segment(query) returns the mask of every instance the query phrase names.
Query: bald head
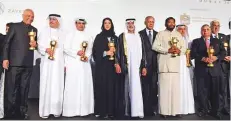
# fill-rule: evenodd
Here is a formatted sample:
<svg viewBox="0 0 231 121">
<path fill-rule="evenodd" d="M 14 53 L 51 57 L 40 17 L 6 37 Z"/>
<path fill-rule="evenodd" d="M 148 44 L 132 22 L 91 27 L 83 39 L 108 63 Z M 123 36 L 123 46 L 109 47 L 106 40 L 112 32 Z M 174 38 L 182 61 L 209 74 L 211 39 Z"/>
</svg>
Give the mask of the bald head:
<svg viewBox="0 0 231 121">
<path fill-rule="evenodd" d="M 153 30 L 155 21 L 154 17 L 150 16 L 147 16 L 145 19 L 145 24 L 147 29 L 152 30 Z"/>
<path fill-rule="evenodd" d="M 29 9 L 25 9 L 22 16 L 23 18 L 23 22 L 28 25 L 29 25 L 33 22 L 34 18 L 34 14 L 33 10 Z"/>
<path fill-rule="evenodd" d="M 212 33 L 217 35 L 219 33 L 220 29 L 220 22 L 216 20 L 212 20 L 214 21 L 211 21 L 210 25 L 212 32 Z"/>
</svg>

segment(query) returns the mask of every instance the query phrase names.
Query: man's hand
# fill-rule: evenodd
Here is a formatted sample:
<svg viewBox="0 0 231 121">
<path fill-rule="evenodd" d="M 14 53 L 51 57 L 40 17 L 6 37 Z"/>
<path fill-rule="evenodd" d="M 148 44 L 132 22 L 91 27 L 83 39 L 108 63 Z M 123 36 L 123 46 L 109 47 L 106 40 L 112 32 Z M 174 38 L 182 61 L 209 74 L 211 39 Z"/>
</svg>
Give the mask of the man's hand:
<svg viewBox="0 0 231 121">
<path fill-rule="evenodd" d="M 52 49 L 48 48 L 46 49 L 46 53 L 50 54 L 48 55 L 53 55 L 54 51 L 53 53 Z"/>
<path fill-rule="evenodd" d="M 4 69 L 8 70 L 9 66 L 9 60 L 3 60 L 3 64 L 2 64 Z"/>
<path fill-rule="evenodd" d="M 168 53 L 174 54 L 173 53 L 175 52 L 175 49 L 172 45 L 172 47 L 168 49 Z"/>
<path fill-rule="evenodd" d="M 77 52 L 77 55 L 82 56 L 83 56 L 84 52 L 81 50 Z"/>
<path fill-rule="evenodd" d="M 227 56 L 223 59 L 228 62 L 231 60 L 231 57 L 229 56 Z"/>
<path fill-rule="evenodd" d="M 177 48 L 174 49 L 174 54 L 180 54 L 181 52 L 181 50 Z"/>
<path fill-rule="evenodd" d="M 209 58 L 203 57 L 202 60 L 203 62 L 208 63 L 209 63 L 208 60 L 209 62 Z"/>
<path fill-rule="evenodd" d="M 142 70 L 142 76 L 146 76 L 147 74 L 147 70 L 148 69 L 144 68 Z"/>
<path fill-rule="evenodd" d="M 121 72 L 121 68 L 119 64 L 115 64 L 116 73 L 120 74 Z"/>
<path fill-rule="evenodd" d="M 109 56 L 114 56 L 114 52 L 113 52 L 109 50 L 110 51 L 108 51 L 105 53 Z"/>
<path fill-rule="evenodd" d="M 213 62 L 215 62 L 218 58 L 215 56 L 213 56 L 209 59 Z"/>
<path fill-rule="evenodd" d="M 33 41 L 29 43 L 31 47 L 35 47 L 33 48 L 37 47 L 37 45 L 36 41 Z"/>
</svg>

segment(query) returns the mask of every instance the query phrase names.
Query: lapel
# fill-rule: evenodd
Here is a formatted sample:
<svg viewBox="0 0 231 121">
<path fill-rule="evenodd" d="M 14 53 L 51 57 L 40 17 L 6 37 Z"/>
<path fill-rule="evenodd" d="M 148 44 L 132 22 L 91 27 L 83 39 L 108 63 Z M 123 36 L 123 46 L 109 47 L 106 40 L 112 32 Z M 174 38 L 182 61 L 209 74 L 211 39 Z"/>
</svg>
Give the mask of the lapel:
<svg viewBox="0 0 231 121">
<path fill-rule="evenodd" d="M 205 48 L 207 48 L 206 45 L 205 41 L 203 37 L 202 37 L 199 39 L 203 42 L 200 43 L 202 43 L 202 47 Z M 211 44 L 211 43 L 210 42 L 210 44 Z"/>
<path fill-rule="evenodd" d="M 214 46 L 214 43 L 213 45 L 214 41 L 214 38 L 210 37 L 210 46 Z"/>
<path fill-rule="evenodd" d="M 156 35 L 155 31 L 153 29 L 153 33 L 152 44 L 154 43 L 154 39 Z"/>
</svg>

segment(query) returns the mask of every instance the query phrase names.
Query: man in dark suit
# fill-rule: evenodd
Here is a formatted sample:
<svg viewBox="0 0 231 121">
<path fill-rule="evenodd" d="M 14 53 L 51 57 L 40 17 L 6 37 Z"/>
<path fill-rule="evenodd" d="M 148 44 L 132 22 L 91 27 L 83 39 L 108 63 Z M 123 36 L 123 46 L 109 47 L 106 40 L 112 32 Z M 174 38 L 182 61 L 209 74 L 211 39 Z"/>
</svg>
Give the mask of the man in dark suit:
<svg viewBox="0 0 231 121">
<path fill-rule="evenodd" d="M 191 58 L 196 60 L 195 61 L 195 74 L 197 82 L 197 85 L 198 99 L 196 100 L 199 105 L 198 110 L 198 115 L 201 116 L 207 115 L 209 111 L 209 107 L 208 104 L 211 103 L 211 109 L 212 107 L 211 114 L 214 116 L 219 119 L 221 119 L 221 110 L 222 110 L 220 93 L 221 87 L 221 82 L 220 78 L 221 74 L 221 70 L 220 61 L 224 59 L 225 55 L 225 50 L 221 42 L 217 38 L 213 38 L 211 35 L 211 31 L 210 26 L 206 24 L 201 27 L 201 31 L 202 37 L 194 40 L 193 41 L 191 48 Z M 210 47 L 213 47 L 214 51 L 215 51 L 213 55 L 214 56 L 209 57 L 207 51 Z M 211 63 L 215 66 L 211 67 L 208 67 L 209 62 L 210 63 Z"/>
<path fill-rule="evenodd" d="M 222 99 L 223 113 L 229 115 L 230 113 L 230 106 L 229 106 L 227 97 L 228 89 L 227 89 L 229 86 L 229 81 L 230 65 L 229 61 L 226 60 L 226 58 L 228 58 L 228 54 L 230 53 L 230 51 L 229 47 L 227 47 L 226 52 L 226 56 L 227 56 L 224 60 L 221 60 L 221 64 L 222 74 L 221 78 L 222 86 L 221 94 L 223 98 Z M 222 42 L 223 46 L 226 42 L 229 46 L 229 41 L 226 36 L 225 34 L 219 33 L 220 29 L 220 22 L 216 20 L 215 20 L 210 23 L 210 24 L 212 32 L 213 39 L 214 38 L 220 39 L 219 40 Z"/>
<path fill-rule="evenodd" d="M 142 89 L 143 100 L 144 106 L 144 115 L 147 116 L 156 115 L 158 110 L 158 100 L 157 93 L 158 89 L 157 82 L 158 79 L 157 74 L 157 52 L 153 50 L 152 49 L 152 45 L 154 41 L 157 34 L 157 33 L 154 29 L 153 30 L 155 21 L 154 17 L 150 16 L 148 16 L 145 18 L 145 22 L 146 28 L 138 33 L 140 34 L 144 45 L 146 55 L 147 63 L 147 76 L 145 76 L 141 77 Z"/>
<path fill-rule="evenodd" d="M 4 44 L 5 36 L 7 36 L 0 33 L 0 76 L 2 74 L 4 69 L 3 70 L 2 63 L 2 58 L 3 54 L 2 53 Z M 8 31 L 10 26 L 12 23 L 7 23 L 6 26 L 6 35 Z"/>
<path fill-rule="evenodd" d="M 27 33 L 32 31 L 37 33 L 37 29 L 31 25 L 34 19 L 34 12 L 30 9 L 26 9 L 23 13 L 23 21 L 18 23 L 13 23 L 10 27 L 5 39 L 5 43 L 3 49 L 3 68 L 6 69 L 5 82 L 5 100 L 4 104 L 6 117 L 10 118 L 14 118 L 21 119 L 21 118 L 26 119 L 28 118 L 27 112 L 28 108 L 27 102 L 29 89 L 30 81 L 29 82 L 32 72 L 33 62 L 34 52 L 33 50 L 29 50 L 30 47 L 34 47 L 34 49 L 37 45 L 36 40 L 37 35 L 35 38 L 35 41 L 30 41 L 30 39 Z"/>
</svg>

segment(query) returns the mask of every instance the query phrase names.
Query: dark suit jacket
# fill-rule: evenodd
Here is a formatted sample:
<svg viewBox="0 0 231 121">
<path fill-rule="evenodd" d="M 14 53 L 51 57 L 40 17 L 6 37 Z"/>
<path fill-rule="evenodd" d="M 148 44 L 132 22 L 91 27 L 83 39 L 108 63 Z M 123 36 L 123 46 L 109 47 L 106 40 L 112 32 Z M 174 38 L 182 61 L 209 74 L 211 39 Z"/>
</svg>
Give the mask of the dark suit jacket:
<svg viewBox="0 0 231 121">
<path fill-rule="evenodd" d="M 154 29 L 153 32 L 153 36 L 152 43 L 150 43 L 146 30 L 146 28 L 142 30 L 138 33 L 142 36 L 140 37 L 142 37 L 145 49 L 146 57 L 147 64 L 147 68 L 151 68 L 155 70 L 153 71 L 157 71 L 157 55 L 158 53 L 156 51 L 152 50 L 152 44 L 153 44 L 156 37 L 157 33 Z"/>
<path fill-rule="evenodd" d="M 27 67 L 32 67 L 33 65 L 34 52 L 31 50 L 29 50 L 30 45 L 29 44 L 30 40 L 28 35 L 28 31 L 29 33 L 33 28 L 33 31 L 37 33 L 37 29 L 34 27 L 30 25 L 27 25 L 22 22 L 18 22 L 20 23 L 13 23 L 12 25 L 9 29 L 9 31 L 5 39 L 5 42 L 3 50 L 3 60 L 9 60 L 10 66 L 17 66 L 22 67 L 20 66 Z M 36 41 L 37 41 L 37 36 L 35 37 Z"/>
<path fill-rule="evenodd" d="M 209 72 L 211 76 L 219 76 L 221 71 L 220 61 L 224 59 L 225 55 L 225 50 L 223 45 L 221 41 L 218 39 L 211 37 L 210 40 L 210 46 L 213 46 L 215 51 L 214 56 L 215 56 L 219 59 L 213 63 L 214 65 L 214 67 L 207 67 L 207 63 L 205 63 L 202 61 L 201 61 L 203 57 L 208 57 L 207 49 L 206 44 L 203 38 L 202 37 L 200 38 L 194 39 L 191 48 L 191 58 L 194 58 L 195 60 L 195 73 L 197 77 L 204 77 L 204 74 L 205 76 L 207 72 Z"/>
<path fill-rule="evenodd" d="M 230 35 L 226 36 L 223 34 L 218 33 L 220 34 L 218 35 L 220 40 L 221 40 L 224 45 L 224 42 L 227 42 L 228 44 L 228 46 L 226 52 L 226 56 L 230 56 Z M 222 71 L 225 73 L 229 73 L 230 71 L 230 62 L 229 62 L 222 60 L 221 63 Z M 220 38 L 221 35 L 222 38 Z"/>
<path fill-rule="evenodd" d="M 2 56 L 3 54 L 2 55 L 3 48 L 5 37 L 6 36 L 0 33 L 0 63 L 2 63 Z"/>
</svg>

